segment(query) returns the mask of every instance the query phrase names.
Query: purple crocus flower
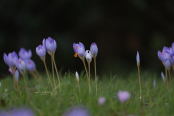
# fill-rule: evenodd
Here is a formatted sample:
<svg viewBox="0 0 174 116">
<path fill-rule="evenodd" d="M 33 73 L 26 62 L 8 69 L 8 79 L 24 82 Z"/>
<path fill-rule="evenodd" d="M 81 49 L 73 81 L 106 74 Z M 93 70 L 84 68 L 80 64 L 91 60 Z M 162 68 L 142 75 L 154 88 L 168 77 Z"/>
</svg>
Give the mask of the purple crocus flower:
<svg viewBox="0 0 174 116">
<path fill-rule="evenodd" d="M 69 110 L 65 113 L 64 112 L 63 116 L 91 116 L 91 115 L 87 108 L 86 107 L 82 107 L 78 106 L 79 107 L 74 107 Z"/>
<path fill-rule="evenodd" d="M 167 69 L 170 70 L 171 66 L 172 59 L 170 54 L 166 53 L 164 55 L 164 64 Z"/>
<path fill-rule="evenodd" d="M 43 47 L 44 45 L 47 51 L 50 55 L 55 53 L 57 46 L 57 44 L 55 40 L 50 37 L 49 37 L 45 40 L 44 38 L 43 41 Z"/>
<path fill-rule="evenodd" d="M 98 99 L 98 103 L 99 105 L 103 105 L 105 103 L 106 99 L 105 97 L 99 97 Z"/>
<path fill-rule="evenodd" d="M 80 42 L 78 43 L 80 44 L 75 44 L 74 42 L 73 47 L 75 53 L 74 57 L 77 57 L 77 55 L 82 59 L 84 59 L 86 54 L 84 45 Z"/>
<path fill-rule="evenodd" d="M 12 72 L 11 68 L 9 68 L 9 72 L 13 75 L 13 70 Z"/>
<path fill-rule="evenodd" d="M 90 51 L 93 57 L 96 57 L 98 52 L 98 48 L 95 42 L 93 42 L 90 47 Z"/>
<path fill-rule="evenodd" d="M 140 58 L 138 50 L 137 53 L 136 57 L 137 65 L 140 65 Z"/>
<path fill-rule="evenodd" d="M 29 109 L 23 108 L 21 109 L 14 109 L 7 112 L 3 111 L 5 112 L 0 112 L 0 116 L 35 116 L 33 111 Z"/>
<path fill-rule="evenodd" d="M 165 77 L 163 72 L 161 72 L 161 76 L 163 80 L 164 81 L 165 81 Z"/>
<path fill-rule="evenodd" d="M 31 72 L 33 72 L 35 70 L 36 66 L 33 60 L 29 59 L 28 59 L 26 60 L 25 61 L 27 70 Z"/>
<path fill-rule="evenodd" d="M 159 59 L 163 62 L 161 63 L 164 63 L 164 53 L 161 53 L 161 51 L 158 51 L 158 55 Z"/>
<path fill-rule="evenodd" d="M 15 69 L 16 67 L 16 61 L 18 58 L 18 57 L 16 53 L 17 52 L 11 52 L 13 53 L 9 53 L 7 57 L 6 53 L 4 53 L 4 60 L 7 65 L 12 69 Z"/>
<path fill-rule="evenodd" d="M 156 83 L 155 79 L 154 78 L 153 86 L 155 89 Z"/>
<path fill-rule="evenodd" d="M 121 103 L 123 103 L 128 99 L 130 98 L 130 93 L 126 91 L 119 91 L 117 94 L 119 99 Z"/>
<path fill-rule="evenodd" d="M 18 81 L 19 77 L 19 71 L 17 69 L 15 72 L 15 81 L 19 82 Z"/>
<path fill-rule="evenodd" d="M 32 54 L 31 50 L 27 50 L 29 51 L 25 50 L 27 49 L 21 48 L 19 52 L 19 57 L 23 59 L 23 60 L 28 59 L 30 59 L 32 56 Z"/>
<path fill-rule="evenodd" d="M 24 61 L 23 61 L 20 57 L 18 61 L 17 59 L 16 65 L 18 69 L 21 73 L 21 74 L 25 74 L 26 69 L 26 65 Z"/>
<path fill-rule="evenodd" d="M 43 61 L 45 58 L 46 53 L 46 49 L 43 45 L 39 45 L 36 49 L 36 52 L 39 57 L 40 55 L 40 57 Z"/>
</svg>

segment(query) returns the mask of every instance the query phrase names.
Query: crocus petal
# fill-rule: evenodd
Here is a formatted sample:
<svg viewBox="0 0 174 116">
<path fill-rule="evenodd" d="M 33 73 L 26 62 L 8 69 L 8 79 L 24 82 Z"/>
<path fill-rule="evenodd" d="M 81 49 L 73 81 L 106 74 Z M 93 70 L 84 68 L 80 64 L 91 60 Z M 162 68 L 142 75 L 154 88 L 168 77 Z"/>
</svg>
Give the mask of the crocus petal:
<svg viewBox="0 0 174 116">
<path fill-rule="evenodd" d="M 33 72 L 34 71 L 36 66 L 35 65 L 34 61 L 30 59 L 26 59 L 28 60 L 25 60 L 26 67 L 28 71 Z"/>
<path fill-rule="evenodd" d="M 96 57 L 98 52 L 98 48 L 96 44 L 97 43 L 92 43 L 90 47 L 90 50 L 93 57 Z"/>
<path fill-rule="evenodd" d="M 105 97 L 99 97 L 98 99 L 98 103 L 99 105 L 103 105 L 105 103 L 106 99 Z"/>
<path fill-rule="evenodd" d="M 41 57 L 41 58 L 45 58 L 46 52 L 46 50 L 44 46 L 43 45 L 39 45 L 36 49 L 36 51 L 37 55 Z"/>
<path fill-rule="evenodd" d="M 119 91 L 117 94 L 120 101 L 120 102 L 124 103 L 126 100 L 130 98 L 130 93 L 126 91 Z"/>
<path fill-rule="evenodd" d="M 171 67 L 171 64 L 169 60 L 165 60 L 165 66 L 169 71 Z"/>
<path fill-rule="evenodd" d="M 165 81 L 165 77 L 163 72 L 161 72 L 161 76 L 163 80 L 164 81 Z"/>
<path fill-rule="evenodd" d="M 18 81 L 19 77 L 19 71 L 17 69 L 15 72 L 15 80 Z"/>
<path fill-rule="evenodd" d="M 138 50 L 137 53 L 136 57 L 137 65 L 140 65 L 140 58 Z"/>
</svg>

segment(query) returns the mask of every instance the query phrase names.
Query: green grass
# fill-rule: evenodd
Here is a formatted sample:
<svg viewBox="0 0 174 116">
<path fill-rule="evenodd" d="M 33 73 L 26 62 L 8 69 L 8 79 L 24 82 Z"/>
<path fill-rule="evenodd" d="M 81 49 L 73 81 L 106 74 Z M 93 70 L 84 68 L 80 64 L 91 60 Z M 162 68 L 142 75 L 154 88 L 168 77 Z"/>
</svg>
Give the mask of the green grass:
<svg viewBox="0 0 174 116">
<path fill-rule="evenodd" d="M 132 115 L 130 114 L 147 116 L 151 115 L 155 116 L 170 115 L 174 115 L 174 95 L 173 90 L 169 93 L 165 87 L 165 85 L 161 78 L 147 72 L 141 73 L 142 97 L 141 101 L 139 98 L 139 89 L 138 74 L 136 70 L 131 73 L 127 75 L 129 76 L 124 77 L 116 75 L 112 75 L 104 76 L 98 81 L 98 93 L 96 96 L 95 89 L 95 85 L 94 78 L 91 79 L 91 93 L 89 96 L 88 86 L 88 82 L 85 75 L 81 74 L 79 79 L 80 85 L 80 93 L 79 93 L 77 84 L 76 79 L 74 74 L 68 73 L 65 75 L 60 75 L 61 87 L 61 93 L 58 88 L 56 89 L 57 93 L 56 95 L 53 95 L 54 91 L 52 90 L 50 86 L 48 87 L 40 81 L 33 78 L 27 80 L 28 92 L 26 92 L 24 87 L 25 85 L 21 75 L 20 74 L 19 87 L 20 87 L 19 91 L 19 95 L 14 91 L 13 84 L 12 76 L 10 76 L 5 79 L 1 80 L 1 84 L 0 91 L 1 95 L 0 98 L 1 100 L 4 94 L 8 95 L 5 98 L 6 108 L 0 102 L 0 110 L 7 110 L 16 107 L 20 107 L 27 106 L 34 110 L 37 115 L 50 116 L 61 116 L 68 109 L 73 106 L 80 105 L 86 105 L 93 116 L 107 116 L 128 115 Z M 116 93 L 120 90 L 124 90 L 129 91 L 131 95 L 130 99 L 125 102 L 124 104 L 120 103 Z M 98 97 L 103 96 L 107 99 L 106 100 L 105 104 L 101 106 L 98 103 Z M 49 83 L 46 78 L 47 78 L 46 73 L 41 75 L 43 81 L 49 85 Z M 156 95 L 154 92 L 153 83 L 154 77 L 156 80 Z M 146 82 L 148 83 L 148 91 L 147 93 Z M 57 77 L 55 75 L 56 81 L 57 86 L 58 84 Z M 50 93 L 45 94 L 41 93 L 46 91 Z M 7 88 L 7 92 L 5 91 Z M 34 92 L 38 92 L 37 94 Z"/>
</svg>

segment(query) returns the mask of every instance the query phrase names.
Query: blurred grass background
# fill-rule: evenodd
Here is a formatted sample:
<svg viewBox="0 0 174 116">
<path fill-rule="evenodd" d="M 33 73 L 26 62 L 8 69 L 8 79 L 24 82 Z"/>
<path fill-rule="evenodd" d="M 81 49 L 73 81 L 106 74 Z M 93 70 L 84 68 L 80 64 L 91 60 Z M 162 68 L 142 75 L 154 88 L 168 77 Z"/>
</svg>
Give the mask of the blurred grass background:
<svg viewBox="0 0 174 116">
<path fill-rule="evenodd" d="M 32 58 L 35 62 L 39 71 L 44 71 L 44 66 L 40 58 L 36 55 L 35 48 L 42 43 L 43 38 L 51 37 L 57 41 L 56 61 L 58 69 L 62 68 L 62 73 L 69 71 L 80 71 L 84 69 L 82 62 L 79 58 L 73 58 L 74 52 L 72 47 L 73 43 L 82 42 L 88 50 L 92 42 L 96 42 L 99 49 L 97 60 L 97 72 L 99 76 L 106 73 L 120 74 L 126 74 L 136 69 L 136 52 L 139 51 L 140 55 L 141 67 L 144 70 L 159 72 L 163 70 L 163 67 L 157 55 L 157 51 L 162 49 L 164 45 L 171 46 L 174 36 L 174 1 L 170 0 L 128 0 L 122 1 L 100 0 L 93 1 L 93 0 L 84 1 L 78 0 L 61 0 L 39 1 L 31 0 L 27 1 L 19 0 L 0 0 L 0 51 L 1 56 L 0 65 L 0 77 L 4 77 L 4 75 L 8 74 L 8 68 L 3 59 L 3 53 L 8 53 L 14 51 L 18 53 L 21 47 L 32 50 L 33 54 Z M 51 63 L 49 55 L 47 55 L 47 65 L 51 71 Z M 91 68 L 93 74 L 93 65 L 92 63 Z"/>
</svg>

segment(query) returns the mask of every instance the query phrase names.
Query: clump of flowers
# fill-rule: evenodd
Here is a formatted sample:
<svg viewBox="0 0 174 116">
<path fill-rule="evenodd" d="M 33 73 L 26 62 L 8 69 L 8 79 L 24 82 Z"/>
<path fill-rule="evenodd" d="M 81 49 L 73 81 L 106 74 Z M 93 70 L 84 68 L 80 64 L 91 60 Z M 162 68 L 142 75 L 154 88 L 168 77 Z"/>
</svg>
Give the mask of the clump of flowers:
<svg viewBox="0 0 174 116">
<path fill-rule="evenodd" d="M 164 46 L 162 50 L 163 51 L 159 51 L 157 52 L 158 56 L 165 68 L 166 79 L 167 85 L 166 83 L 167 86 L 167 90 L 168 88 L 168 80 L 170 80 L 170 88 L 172 88 L 171 82 L 171 78 L 170 71 L 171 67 L 172 67 L 174 71 L 174 43 L 172 43 L 172 47 L 168 47 Z M 169 73 L 169 77 L 168 75 Z"/>
</svg>

